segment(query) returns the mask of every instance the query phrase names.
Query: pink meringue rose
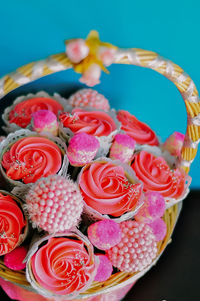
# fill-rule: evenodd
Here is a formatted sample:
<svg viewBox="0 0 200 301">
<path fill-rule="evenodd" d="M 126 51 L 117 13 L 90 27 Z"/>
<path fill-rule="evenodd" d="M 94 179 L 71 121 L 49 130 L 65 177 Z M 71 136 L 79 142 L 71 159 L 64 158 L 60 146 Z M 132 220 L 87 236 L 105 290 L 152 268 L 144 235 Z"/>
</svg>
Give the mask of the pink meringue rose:
<svg viewBox="0 0 200 301">
<path fill-rule="evenodd" d="M 89 53 L 89 49 L 84 40 L 82 39 L 76 39 L 69 42 L 66 47 L 66 53 L 71 62 L 76 63 L 78 63 L 85 58 L 86 58 Z"/>
<path fill-rule="evenodd" d="M 88 86 L 92 87 L 100 83 L 100 81 L 101 69 L 99 65 L 94 63 L 90 65 L 86 71 L 85 70 L 81 78 L 79 79 L 80 81 Z"/>
</svg>

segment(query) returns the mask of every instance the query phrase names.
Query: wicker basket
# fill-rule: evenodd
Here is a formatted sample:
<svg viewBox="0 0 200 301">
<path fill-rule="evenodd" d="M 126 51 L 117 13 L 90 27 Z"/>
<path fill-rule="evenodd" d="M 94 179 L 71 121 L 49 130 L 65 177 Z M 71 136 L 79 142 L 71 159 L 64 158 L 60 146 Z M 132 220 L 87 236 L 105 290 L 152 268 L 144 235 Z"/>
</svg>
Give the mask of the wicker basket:
<svg viewBox="0 0 200 301">
<path fill-rule="evenodd" d="M 121 49 L 117 48 L 114 64 L 131 64 L 152 69 L 164 75 L 174 83 L 180 92 L 184 100 L 187 112 L 187 128 L 184 143 L 179 160 L 179 165 L 188 173 L 192 162 L 196 156 L 198 144 L 200 140 L 200 102 L 198 97 L 198 93 L 194 84 L 190 77 L 177 65 L 159 56 L 157 53 L 140 49 Z M 5 76 L 0 79 L 0 100 L 11 91 L 25 84 L 47 75 L 74 67 L 64 52 L 51 56 L 46 59 L 28 64 L 19 68 L 14 72 Z M 125 286 L 135 281 L 145 274 L 156 262 L 169 242 L 171 241 L 171 236 L 181 207 L 180 203 L 174 205 L 166 210 L 164 217 L 167 227 L 167 234 L 165 238 L 158 246 L 158 252 L 156 260 L 147 268 L 141 272 L 133 274 L 121 272 L 115 273 L 104 283 L 94 282 L 88 290 L 80 295 L 78 299 L 87 298 L 109 292 Z M 5 279 L 22 287 L 28 290 L 32 290 L 25 277 L 25 273 L 22 271 L 15 272 L 5 267 L 2 260 L 0 260 L 0 276 Z"/>
</svg>

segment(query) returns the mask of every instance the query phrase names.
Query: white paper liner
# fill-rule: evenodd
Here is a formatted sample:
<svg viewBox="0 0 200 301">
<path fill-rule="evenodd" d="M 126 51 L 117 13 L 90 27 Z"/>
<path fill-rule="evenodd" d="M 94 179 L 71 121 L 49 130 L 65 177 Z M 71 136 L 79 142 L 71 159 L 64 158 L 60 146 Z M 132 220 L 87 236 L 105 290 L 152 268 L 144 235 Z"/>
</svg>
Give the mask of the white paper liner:
<svg viewBox="0 0 200 301">
<path fill-rule="evenodd" d="M 18 242 L 16 246 L 15 247 L 15 248 L 21 245 L 24 241 L 28 235 L 29 233 L 29 220 L 28 216 L 24 210 L 23 209 L 23 204 L 21 200 L 15 195 L 11 193 L 4 190 L 0 190 L 0 193 L 4 195 L 9 195 L 19 206 L 23 214 L 24 218 L 26 222 L 26 224 L 23 230 L 23 233 L 20 234 Z"/>
<path fill-rule="evenodd" d="M 37 292 L 45 297 L 50 298 L 55 298 L 55 300 L 72 300 L 82 292 L 86 291 L 89 288 L 93 281 L 95 277 L 97 268 L 99 263 L 98 257 L 94 255 L 94 251 L 92 245 L 86 236 L 81 233 L 78 229 L 74 228 L 73 230 L 42 236 L 44 237 L 38 237 L 40 238 L 35 237 L 33 242 L 32 243 L 28 253 L 25 259 L 24 258 L 24 262 L 26 262 L 26 277 L 28 281 L 31 285 Z M 32 272 L 31 265 L 31 260 L 32 256 L 36 253 L 42 243 L 53 237 L 74 237 L 84 242 L 84 243 L 87 248 L 89 254 L 92 258 L 96 268 L 91 276 L 91 278 L 88 282 L 86 286 L 77 292 L 75 292 L 66 296 L 67 295 L 58 295 L 40 286 L 36 280 Z"/>
<path fill-rule="evenodd" d="M 111 146 L 112 142 L 114 136 L 119 133 L 121 127 L 121 123 L 117 119 L 115 110 L 113 109 L 109 111 L 104 111 L 102 110 L 89 107 L 85 107 L 80 109 L 90 112 L 93 111 L 98 111 L 103 112 L 107 114 L 114 120 L 116 127 L 116 129 L 107 136 L 100 136 L 102 137 L 95 136 L 98 140 L 100 144 L 100 147 L 94 159 L 102 157 L 107 155 Z M 59 134 L 60 138 L 66 141 L 67 144 L 69 140 L 69 139 L 74 136 L 74 133 L 68 128 L 64 127 L 62 123 L 60 121 L 59 124 Z M 69 110 L 68 112 L 70 113 L 76 108 L 72 107 L 71 108 L 70 112 Z"/>
<path fill-rule="evenodd" d="M 58 174 L 64 177 L 67 177 L 67 173 L 69 162 L 66 154 L 67 150 L 66 144 L 58 137 L 56 137 L 48 133 L 41 133 L 39 134 L 35 132 L 31 131 L 27 129 L 22 129 L 10 134 L 0 143 L 0 171 L 9 188 L 12 189 L 12 193 L 20 198 L 20 199 L 25 200 L 25 196 L 34 183 L 32 183 L 26 184 L 20 181 L 13 180 L 7 177 L 6 173 L 3 168 L 1 164 L 2 157 L 5 152 L 10 148 L 10 146 L 20 139 L 23 138 L 31 136 L 45 137 L 50 139 L 52 141 L 59 147 L 61 151 L 63 156 L 61 169 L 59 170 Z"/>
<path fill-rule="evenodd" d="M 177 157 L 171 155 L 168 151 L 164 151 L 160 148 L 156 146 L 144 145 L 136 145 L 136 150 L 135 148 L 136 153 L 142 151 L 142 150 L 150 153 L 157 157 L 163 157 L 169 166 L 172 170 L 176 168 L 178 162 Z M 167 209 L 176 204 L 184 200 L 187 196 L 190 190 L 188 190 L 192 180 L 191 178 L 187 173 L 186 176 L 186 181 L 185 188 L 181 196 L 178 198 L 177 199 L 168 197 L 164 197 L 166 205 L 166 209 Z"/>
<path fill-rule="evenodd" d="M 21 96 L 17 97 L 11 106 L 6 108 L 3 113 L 2 118 L 4 122 L 7 125 L 2 127 L 6 133 L 9 133 L 14 132 L 21 129 L 21 127 L 14 123 L 10 123 L 9 120 L 9 114 L 12 109 L 19 103 L 26 100 L 36 97 L 42 97 L 51 98 L 55 100 L 63 106 L 63 111 L 68 111 L 71 107 L 70 105 L 69 107 L 67 100 L 59 95 L 58 93 L 54 93 L 53 96 L 52 96 L 47 93 L 43 91 L 40 91 L 35 94 L 29 93 L 29 94 L 25 96 Z M 27 129 L 31 129 L 31 125 L 30 124 L 25 128 Z"/>
<path fill-rule="evenodd" d="M 82 217 L 82 219 L 87 225 L 100 220 L 109 219 L 113 220 L 118 223 L 120 223 L 127 220 L 132 219 L 139 210 L 143 204 L 143 194 L 142 196 L 138 203 L 134 209 L 135 210 L 125 213 L 119 217 L 115 218 L 113 216 L 113 218 L 106 214 L 102 214 L 98 212 L 94 209 L 89 206 L 84 202 L 84 207 Z M 78 176 L 77 181 L 78 187 L 79 185 L 80 179 L 82 174 L 87 166 L 92 164 L 94 162 L 109 162 L 115 165 L 123 167 L 123 168 L 128 179 L 130 183 L 135 183 L 133 184 L 139 183 L 144 184 L 136 177 L 135 173 L 131 167 L 124 163 L 118 160 L 113 160 L 109 158 L 103 157 L 101 157 L 84 166 L 81 170 Z M 83 199 L 84 201 L 84 196 Z"/>
</svg>

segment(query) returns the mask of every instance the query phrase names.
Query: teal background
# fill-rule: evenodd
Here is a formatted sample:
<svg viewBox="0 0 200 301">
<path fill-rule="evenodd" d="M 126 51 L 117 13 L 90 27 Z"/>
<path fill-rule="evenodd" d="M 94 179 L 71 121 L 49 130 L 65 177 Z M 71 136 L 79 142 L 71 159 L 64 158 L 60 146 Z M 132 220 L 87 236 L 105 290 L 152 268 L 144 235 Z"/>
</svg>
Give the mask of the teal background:
<svg viewBox="0 0 200 301">
<path fill-rule="evenodd" d="M 124 0 L 120 1 L 115 0 L 87 1 L 80 0 L 62 1 L 37 1 L 14 0 L 5 2 L 1 1 L 0 12 L 0 77 L 8 73 L 20 66 L 35 60 L 41 59 L 51 54 L 64 51 L 64 40 L 75 37 L 81 37 L 85 38 L 91 29 L 99 30 L 101 40 L 110 42 L 121 47 L 134 47 L 155 51 L 178 64 L 189 74 L 200 89 L 199 71 L 200 67 L 199 57 L 200 49 L 200 42 L 199 38 L 200 22 L 199 14 L 200 2 L 196 0 L 186 1 L 145 1 Z M 103 75 L 101 79 L 102 83 L 95 88 L 110 100 L 113 107 L 126 109 L 133 113 L 141 120 L 149 124 L 163 140 L 175 130 L 184 132 L 186 127 L 186 116 L 184 103 L 175 86 L 165 78 L 153 71 L 137 67 L 123 66 L 110 66 L 110 75 Z M 50 91 L 59 91 L 64 95 L 79 86 L 78 80 L 79 76 L 68 70 L 38 81 L 34 85 L 23 87 L 22 92 L 45 88 Z M 198 152 L 198 157 L 193 163 L 190 174 L 193 178 L 192 188 L 200 188 L 200 157 Z"/>
</svg>

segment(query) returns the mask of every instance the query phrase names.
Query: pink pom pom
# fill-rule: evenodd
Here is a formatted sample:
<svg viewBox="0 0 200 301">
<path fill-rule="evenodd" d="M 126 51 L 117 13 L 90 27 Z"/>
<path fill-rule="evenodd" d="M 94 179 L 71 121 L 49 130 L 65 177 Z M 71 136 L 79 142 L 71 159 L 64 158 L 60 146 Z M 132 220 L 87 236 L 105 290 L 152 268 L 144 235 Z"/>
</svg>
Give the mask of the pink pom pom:
<svg viewBox="0 0 200 301">
<path fill-rule="evenodd" d="M 184 134 L 183 134 L 179 132 L 174 132 L 173 134 L 168 137 L 163 145 L 163 149 L 167 150 L 171 155 L 175 156 L 179 156 L 183 145 L 184 139 L 185 138 Z"/>
<path fill-rule="evenodd" d="M 67 152 L 67 155 L 71 165 L 76 166 L 82 166 L 92 161 L 96 154 L 100 146 L 99 142 L 94 136 L 84 133 L 79 133 L 75 135 L 70 139 L 70 140 Z"/>
<path fill-rule="evenodd" d="M 77 225 L 81 214 L 83 209 L 83 200 L 80 192 L 78 188 L 77 184 L 70 180 L 58 175 L 53 175 L 46 178 L 42 178 L 37 181 L 31 188 L 28 193 L 26 197 L 27 209 L 32 220 L 34 226 L 38 226 L 46 231 L 50 233 L 59 232 L 67 230 Z"/>
<path fill-rule="evenodd" d="M 156 257 L 157 251 L 157 243 L 155 238 L 149 225 L 148 224 L 140 223 L 130 220 L 121 223 L 120 226 L 122 233 L 122 238 L 119 244 L 115 246 L 107 251 L 108 257 L 113 265 L 121 271 L 133 273 L 141 271 L 151 264 L 152 260 Z"/>
<path fill-rule="evenodd" d="M 111 48 L 102 46 L 99 49 L 99 57 L 102 62 L 105 66 L 109 66 L 114 62 L 116 50 L 115 48 Z"/>
<path fill-rule="evenodd" d="M 167 227 L 165 222 L 160 218 L 159 218 L 155 220 L 151 223 L 149 223 L 149 227 L 150 226 L 152 230 L 154 235 L 155 235 L 156 239 L 157 242 L 163 240 L 166 235 L 167 231 Z"/>
<path fill-rule="evenodd" d="M 112 159 L 117 159 L 124 163 L 129 163 L 132 159 L 135 147 L 135 140 L 133 139 L 129 136 L 125 134 L 118 134 L 114 137 L 114 141 L 111 147 L 109 157 Z"/>
<path fill-rule="evenodd" d="M 121 230 L 119 224 L 118 224 L 112 220 L 105 219 L 105 220 L 100 221 L 93 224 L 88 227 L 88 237 L 92 244 L 96 247 L 101 250 L 106 250 L 118 244 L 121 239 Z"/>
<path fill-rule="evenodd" d="M 26 267 L 26 263 L 23 263 L 24 260 L 27 254 L 27 249 L 25 247 L 21 246 L 14 249 L 14 250 L 9 253 L 7 253 L 4 257 L 4 261 L 5 267 L 6 265 L 9 269 L 16 270 L 21 270 L 25 268 Z"/>
<path fill-rule="evenodd" d="M 48 110 L 41 110 L 34 112 L 32 115 L 32 122 L 31 120 L 33 130 L 39 133 L 42 132 L 48 132 L 56 136 L 57 136 L 58 132 L 58 124 L 56 115 L 52 112 Z"/>
<path fill-rule="evenodd" d="M 67 55 L 70 60 L 74 63 L 78 63 L 82 60 L 87 57 L 89 53 L 89 49 L 84 40 L 82 39 L 74 39 L 76 40 L 71 40 L 68 44 L 67 42 L 66 53 Z"/>
<path fill-rule="evenodd" d="M 113 269 L 112 263 L 110 261 L 106 255 L 104 255 L 98 254 L 100 255 L 96 255 L 99 259 L 99 264 L 96 275 L 94 280 L 97 281 L 101 282 L 105 281 L 111 276 Z"/>
<path fill-rule="evenodd" d="M 99 65 L 94 63 L 90 65 L 86 71 L 85 70 L 82 76 L 79 80 L 80 80 L 80 82 L 84 83 L 88 86 L 92 87 L 100 83 L 100 81 L 101 69 Z"/>
<path fill-rule="evenodd" d="M 70 105 L 74 107 L 92 107 L 96 109 L 101 109 L 107 111 L 110 109 L 109 103 L 107 99 L 101 94 L 96 91 L 97 90 L 87 89 L 81 89 L 74 94 L 70 96 L 70 97 L 68 100 Z"/>
<path fill-rule="evenodd" d="M 163 197 L 160 193 L 156 192 L 147 191 L 145 194 L 145 198 L 143 206 L 141 208 L 135 216 L 135 220 L 139 221 L 137 222 L 142 222 L 147 223 L 151 222 L 160 217 L 163 216 L 163 215 L 165 211 L 165 201 Z"/>
</svg>

